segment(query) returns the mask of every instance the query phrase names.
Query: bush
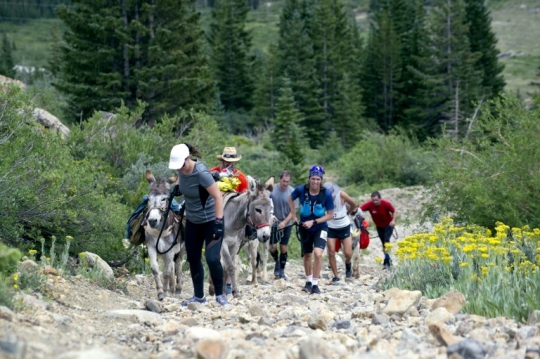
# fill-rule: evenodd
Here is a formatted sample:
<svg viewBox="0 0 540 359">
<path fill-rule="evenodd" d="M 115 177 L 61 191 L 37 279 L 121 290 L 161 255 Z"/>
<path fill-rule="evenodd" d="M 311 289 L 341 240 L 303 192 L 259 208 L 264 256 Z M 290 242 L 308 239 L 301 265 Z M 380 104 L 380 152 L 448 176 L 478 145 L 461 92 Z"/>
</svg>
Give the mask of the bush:
<svg viewBox="0 0 540 359">
<path fill-rule="evenodd" d="M 54 235 L 62 239 L 58 245 L 64 245 L 64 236 L 69 235 L 82 239 L 71 248 L 75 251 L 86 249 L 109 259 L 119 256 L 123 250 L 120 242 L 128 213 L 126 207 L 121 205 L 117 194 L 107 192 L 112 180 L 110 176 L 100 170 L 95 161 L 74 160 L 64 140 L 56 134 L 46 130 L 34 122 L 28 97 L 15 87 L 10 87 L 6 93 L 0 93 L 0 115 L 3 120 L 0 124 L 0 172 L 4 174 L 0 180 L 0 209 L 0 237 L 9 245 L 25 251 L 35 246 L 39 237 L 49 238 Z"/>
<path fill-rule="evenodd" d="M 340 158 L 338 167 L 344 185 L 355 183 L 364 183 L 371 185 L 386 183 L 390 183 L 396 186 L 407 186 L 424 184 L 428 182 L 430 174 L 429 168 L 432 157 L 413 140 L 403 133 L 395 132 L 385 135 L 378 133 L 364 131 L 361 135 L 361 139 L 353 148 L 349 150 Z"/>
<path fill-rule="evenodd" d="M 431 142 L 438 150 L 436 169 L 431 176 L 437 185 L 433 190 L 433 198 L 425 214 L 430 215 L 436 212 L 445 214 L 450 213 L 458 221 L 464 221 L 492 228 L 496 221 L 502 219 L 509 225 L 518 227 L 528 224 L 534 227 L 540 226 L 540 191 L 539 161 L 540 155 L 540 140 L 534 135 L 540 132 L 540 109 L 530 111 L 515 97 L 507 96 L 495 100 L 482 107 L 482 114 L 473 124 L 470 138 L 459 141 L 448 136 Z"/>
<path fill-rule="evenodd" d="M 16 271 L 16 265 L 21 256 L 21 252 L 18 249 L 10 248 L 0 243 L 0 306 L 4 306 L 14 309 L 13 295 L 14 297 L 14 289 L 13 278 L 10 276 Z"/>
</svg>

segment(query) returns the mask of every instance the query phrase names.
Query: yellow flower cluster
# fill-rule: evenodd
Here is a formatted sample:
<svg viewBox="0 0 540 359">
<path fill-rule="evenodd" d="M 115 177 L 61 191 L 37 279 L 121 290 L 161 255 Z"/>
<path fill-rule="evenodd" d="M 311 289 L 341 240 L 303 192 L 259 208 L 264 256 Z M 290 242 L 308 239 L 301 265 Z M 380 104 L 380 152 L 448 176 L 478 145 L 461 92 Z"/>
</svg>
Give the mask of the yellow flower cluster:
<svg viewBox="0 0 540 359">
<path fill-rule="evenodd" d="M 490 268 L 495 266 L 504 268 L 508 271 L 517 270 L 524 274 L 531 273 L 539 270 L 540 260 L 540 229 L 531 230 L 527 225 L 522 228 L 511 228 L 501 222 L 497 222 L 494 235 L 489 229 L 473 225 L 465 226 L 455 226 L 452 219 L 444 218 L 441 223 L 435 225 L 432 233 L 421 233 L 406 237 L 403 241 L 397 243 L 398 247 L 395 254 L 401 263 L 408 263 L 412 264 L 419 261 L 436 262 L 441 262 L 445 264 L 455 263 L 459 268 L 472 270 L 476 268 L 474 276 L 486 276 Z"/>
</svg>

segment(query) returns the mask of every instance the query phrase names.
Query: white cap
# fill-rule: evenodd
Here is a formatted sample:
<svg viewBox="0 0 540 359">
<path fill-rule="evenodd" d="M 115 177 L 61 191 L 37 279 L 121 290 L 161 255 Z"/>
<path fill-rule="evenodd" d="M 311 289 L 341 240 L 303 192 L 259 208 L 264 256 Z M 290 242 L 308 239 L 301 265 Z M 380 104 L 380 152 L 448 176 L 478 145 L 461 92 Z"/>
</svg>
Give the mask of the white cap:
<svg viewBox="0 0 540 359">
<path fill-rule="evenodd" d="M 181 144 L 174 146 L 171 151 L 169 164 L 169 168 L 172 169 L 176 170 L 181 168 L 184 164 L 185 160 L 189 155 L 189 151 L 188 147 L 184 144 Z"/>
</svg>

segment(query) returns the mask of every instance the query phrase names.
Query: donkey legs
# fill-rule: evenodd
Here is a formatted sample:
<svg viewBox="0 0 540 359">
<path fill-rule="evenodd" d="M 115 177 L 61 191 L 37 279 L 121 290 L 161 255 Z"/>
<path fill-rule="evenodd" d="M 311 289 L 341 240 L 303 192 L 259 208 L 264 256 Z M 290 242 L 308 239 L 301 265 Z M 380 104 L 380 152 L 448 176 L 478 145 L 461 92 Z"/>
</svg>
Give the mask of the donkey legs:
<svg viewBox="0 0 540 359">
<path fill-rule="evenodd" d="M 262 281 L 265 282 L 267 281 L 267 263 L 268 257 L 269 241 L 265 241 L 267 242 L 262 243 L 262 256 L 261 254 L 262 269 L 259 265 L 259 272 L 262 272 L 261 277 Z"/>
<path fill-rule="evenodd" d="M 248 242 L 246 246 L 246 252 L 248 259 L 248 261 L 251 263 L 252 273 L 251 285 L 256 285 L 258 284 L 257 273 L 257 252 L 259 244 L 259 240 L 258 239 L 254 239 L 254 240 Z"/>
<path fill-rule="evenodd" d="M 360 258 L 361 260 L 360 251 L 360 247 L 358 241 L 354 240 L 353 241 L 353 249 L 352 247 L 353 253 L 352 264 L 353 276 L 355 279 L 359 279 L 360 275 Z"/>
<path fill-rule="evenodd" d="M 150 266 L 156 283 L 156 287 L 158 294 L 158 299 L 162 301 L 165 296 L 165 295 L 163 291 L 163 286 L 159 269 L 159 266 L 157 260 L 157 254 L 156 249 L 155 247 L 147 246 L 148 248 L 148 254 L 150 262 Z"/>
<path fill-rule="evenodd" d="M 239 244 L 237 237 L 234 237 L 227 241 L 226 249 L 223 254 L 222 258 L 222 262 L 225 262 L 227 265 L 226 270 L 224 266 L 224 276 L 225 278 L 229 277 L 231 281 L 232 293 L 235 298 L 240 298 L 240 291 L 238 287 L 236 275 L 236 261 Z"/>
<path fill-rule="evenodd" d="M 185 249 L 182 245 L 180 252 L 175 255 L 175 267 L 176 283 L 175 292 L 176 294 L 180 294 L 182 290 L 182 269 L 183 259 L 185 255 Z"/>
</svg>

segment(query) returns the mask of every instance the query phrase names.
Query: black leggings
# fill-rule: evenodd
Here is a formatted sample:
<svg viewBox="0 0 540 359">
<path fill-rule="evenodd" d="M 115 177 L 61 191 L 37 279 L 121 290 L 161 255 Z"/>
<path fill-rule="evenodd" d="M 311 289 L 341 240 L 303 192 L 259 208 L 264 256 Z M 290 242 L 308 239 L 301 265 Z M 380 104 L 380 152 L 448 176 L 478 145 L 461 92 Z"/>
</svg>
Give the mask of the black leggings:
<svg viewBox="0 0 540 359">
<path fill-rule="evenodd" d="M 390 226 L 385 226 L 387 227 L 376 227 L 378 235 L 381 241 L 383 247 L 383 251 L 385 251 L 384 247 L 385 243 L 390 243 L 391 238 L 393 233 L 394 227 Z"/>
<path fill-rule="evenodd" d="M 206 261 L 208 265 L 212 282 L 214 286 L 216 295 L 223 295 L 223 269 L 220 260 L 220 250 L 222 245 L 223 237 L 217 241 L 213 239 L 215 222 L 213 221 L 202 223 L 193 223 L 187 220 L 185 231 L 185 244 L 188 262 L 189 262 L 194 291 L 194 295 L 199 298 L 204 298 L 204 268 L 201 261 L 203 244 L 205 244 L 206 249 L 205 254 Z"/>
</svg>

